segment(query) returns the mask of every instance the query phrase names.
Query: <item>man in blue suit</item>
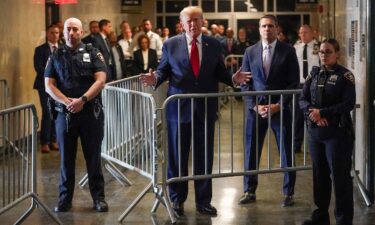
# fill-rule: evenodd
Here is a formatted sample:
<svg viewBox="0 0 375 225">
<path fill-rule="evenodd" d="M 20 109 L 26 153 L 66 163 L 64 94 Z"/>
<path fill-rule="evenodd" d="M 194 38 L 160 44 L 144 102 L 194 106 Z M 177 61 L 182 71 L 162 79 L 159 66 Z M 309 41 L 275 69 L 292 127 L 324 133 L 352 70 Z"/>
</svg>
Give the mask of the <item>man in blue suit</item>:
<svg viewBox="0 0 375 225">
<path fill-rule="evenodd" d="M 297 89 L 299 82 L 299 66 L 294 48 L 277 40 L 277 19 L 272 15 L 265 15 L 259 20 L 261 41 L 247 49 L 244 55 L 242 67 L 244 71 L 251 72 L 252 76 L 251 81 L 241 87 L 243 91 L 285 90 L 290 89 Z M 280 127 L 281 113 L 281 101 L 280 96 L 271 96 L 271 102 L 268 101 L 268 96 L 250 96 L 245 99 L 247 110 L 246 133 L 245 160 L 245 170 L 254 170 L 259 166 L 255 164 L 260 161 L 260 157 L 265 135 L 268 128 L 268 116 L 271 115 L 271 127 L 275 135 L 281 156 L 281 167 L 292 167 L 291 132 L 292 119 L 290 109 L 288 106 L 292 96 L 283 95 L 283 127 Z M 247 204 L 256 200 L 255 192 L 258 184 L 258 179 L 256 175 L 244 176 L 244 194 L 239 201 L 239 204 Z M 296 176 L 295 172 L 285 172 L 284 179 L 283 192 L 285 196 L 282 206 L 286 207 L 294 204 L 293 196 Z M 258 128 L 256 121 L 258 117 Z M 256 158 L 258 153 L 258 161 Z"/>
<path fill-rule="evenodd" d="M 42 110 L 41 127 L 40 135 L 41 149 L 41 153 L 47 153 L 51 150 L 58 150 L 58 146 L 56 142 L 56 137 L 55 124 L 53 120 L 50 115 L 47 104 L 49 95 L 45 92 L 44 77 L 44 73 L 46 64 L 51 53 L 58 48 L 59 34 L 59 27 L 55 25 L 48 26 L 46 31 L 47 41 L 43 44 L 35 48 L 34 57 L 34 68 L 37 74 L 34 83 L 33 88 L 38 90 L 39 97 Z"/>
<path fill-rule="evenodd" d="M 203 23 L 202 8 L 190 6 L 183 9 L 180 14 L 180 20 L 185 32 L 167 40 L 164 44 L 160 63 L 156 72 L 150 71 L 150 73 L 141 75 L 140 79 L 144 84 L 157 87 L 165 81 L 169 80 L 168 96 L 176 94 L 199 93 L 218 93 L 218 81 L 231 85 L 235 83 L 243 83 L 250 80 L 250 74 L 238 71 L 232 76 L 225 69 L 219 41 L 214 38 L 202 35 L 201 30 Z M 168 142 L 169 151 L 168 158 L 168 178 L 178 177 L 181 170 L 181 176 L 186 176 L 188 172 L 188 163 L 191 140 L 193 138 L 193 154 L 194 174 L 212 174 L 214 131 L 214 125 L 217 117 L 218 103 L 217 98 L 208 98 L 206 108 L 204 99 L 194 99 L 193 114 L 190 99 L 183 99 L 172 102 L 167 106 Z M 195 194 L 196 208 L 198 212 L 212 216 L 217 214 L 216 208 L 211 205 L 212 191 L 212 184 L 211 179 L 195 180 Z M 188 182 L 169 184 L 169 195 L 173 204 L 173 208 L 177 215 L 184 215 L 184 203 L 188 194 Z M 207 158 L 207 164 L 204 163 Z"/>
<path fill-rule="evenodd" d="M 92 41 L 93 46 L 99 50 L 102 54 L 104 58 L 105 62 L 107 66 L 107 78 L 106 82 L 109 82 L 117 79 L 115 78 L 117 77 L 115 68 L 116 68 L 114 57 L 110 43 L 108 38 L 110 34 L 112 31 L 112 26 L 110 21 L 106 19 L 103 19 L 99 21 L 99 26 L 100 32 L 94 35 Z"/>
</svg>

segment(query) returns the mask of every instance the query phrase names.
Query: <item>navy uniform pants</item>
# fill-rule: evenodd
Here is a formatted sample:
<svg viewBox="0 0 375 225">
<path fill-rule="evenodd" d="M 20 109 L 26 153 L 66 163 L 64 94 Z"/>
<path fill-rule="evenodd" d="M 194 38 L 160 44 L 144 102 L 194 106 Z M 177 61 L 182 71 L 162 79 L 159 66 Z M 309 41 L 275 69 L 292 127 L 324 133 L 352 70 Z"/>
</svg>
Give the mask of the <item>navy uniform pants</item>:
<svg viewBox="0 0 375 225">
<path fill-rule="evenodd" d="M 178 177 L 181 172 L 182 176 L 188 176 L 189 156 L 192 134 L 192 123 L 180 123 L 180 135 L 177 121 L 168 121 L 168 145 L 169 149 L 168 158 L 168 178 Z M 207 136 L 205 139 L 205 123 L 196 116 L 194 120 L 194 144 L 193 146 L 194 150 L 192 159 L 194 167 L 194 175 L 210 174 L 212 173 L 213 157 L 214 127 L 215 121 L 212 120 L 207 122 Z M 203 180 L 197 180 L 194 182 L 195 192 L 195 200 L 197 206 L 205 206 L 211 203 L 212 196 L 212 179 L 205 179 Z M 169 184 L 169 194 L 172 202 L 181 203 L 185 202 L 188 194 L 188 182 L 179 182 Z M 179 150 L 180 148 L 181 166 L 179 170 Z M 180 146 L 179 143 L 179 137 L 180 139 Z"/>
<path fill-rule="evenodd" d="M 245 164 L 245 170 L 254 170 L 258 168 L 257 161 L 259 165 L 264 140 L 268 127 L 268 118 L 264 119 L 258 115 L 258 130 L 256 126 L 256 111 L 250 110 L 247 115 L 246 128 Z M 280 117 L 280 113 L 274 114 L 272 117 L 270 126 L 275 135 L 279 151 L 281 155 L 281 167 L 292 167 L 292 156 L 291 143 L 292 133 L 291 114 L 289 110 L 284 110 L 283 115 L 283 125 L 282 129 L 283 137 L 281 137 Z M 296 177 L 296 172 L 284 172 L 284 178 L 283 191 L 284 195 L 290 196 L 294 194 L 294 189 Z M 246 175 L 244 178 L 244 192 L 255 193 L 258 183 L 258 175 Z M 256 146 L 258 137 L 258 146 Z M 257 156 L 258 153 L 258 160 Z"/>
<path fill-rule="evenodd" d="M 48 144 L 56 139 L 55 124 L 54 120 L 51 118 L 48 107 L 47 103 L 49 95 L 43 90 L 38 90 L 39 97 L 42 110 L 41 127 L 40 136 L 40 140 L 41 144 Z"/>
<path fill-rule="evenodd" d="M 330 203 L 333 182 L 333 186 L 335 195 L 335 211 L 336 223 L 339 224 L 351 225 L 353 220 L 353 187 L 352 178 L 350 173 L 352 164 L 352 159 L 353 139 L 349 136 L 343 128 L 332 126 L 324 128 L 310 128 L 309 131 L 310 136 L 309 141 L 313 170 L 313 179 L 314 201 L 318 208 L 317 212 L 317 216 L 327 216 Z"/>
<path fill-rule="evenodd" d="M 58 113 L 56 121 L 56 126 L 57 138 L 61 155 L 61 163 L 60 167 L 61 173 L 59 189 L 59 198 L 60 202 L 71 202 L 73 197 L 75 182 L 75 167 L 78 139 L 79 137 L 80 139 L 87 169 L 90 192 L 93 199 L 94 200 L 104 199 L 104 181 L 101 166 L 101 147 L 104 131 L 104 121 L 103 112 L 100 113 L 98 119 L 94 117 L 93 111 L 91 107 L 86 107 L 80 112 L 70 116 L 69 128 L 67 131 L 67 125 L 65 113 Z"/>
</svg>

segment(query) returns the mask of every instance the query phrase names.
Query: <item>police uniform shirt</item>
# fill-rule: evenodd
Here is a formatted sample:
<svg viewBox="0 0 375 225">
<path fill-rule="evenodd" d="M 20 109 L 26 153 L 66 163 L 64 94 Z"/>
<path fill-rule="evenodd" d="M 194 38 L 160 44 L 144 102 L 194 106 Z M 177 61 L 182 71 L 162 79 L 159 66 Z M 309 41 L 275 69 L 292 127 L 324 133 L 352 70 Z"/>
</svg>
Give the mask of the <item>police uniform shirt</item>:
<svg viewBox="0 0 375 225">
<path fill-rule="evenodd" d="M 309 74 L 313 66 L 320 66 L 320 60 L 318 55 L 319 47 L 319 43 L 315 40 L 310 41 L 312 42 L 307 43 L 307 55 L 308 69 L 307 71 Z M 305 44 L 305 43 L 299 41 L 294 45 L 294 49 L 295 47 L 300 70 L 300 82 L 301 84 L 305 83 L 305 79 L 303 75 L 303 52 Z"/>
<path fill-rule="evenodd" d="M 73 51 L 67 46 L 65 44 L 61 47 L 53 54 L 49 57 L 45 70 L 44 77 L 53 78 L 55 79 L 57 88 L 65 95 L 75 98 L 81 97 L 91 86 L 95 82 L 94 73 L 99 72 L 106 72 L 106 66 L 102 54 L 95 48 L 90 45 L 90 47 L 82 43 Z"/>
<path fill-rule="evenodd" d="M 302 110 L 307 114 L 310 108 L 320 108 L 320 115 L 328 120 L 328 125 L 335 125 L 334 121 L 338 115 L 348 113 L 352 110 L 356 102 L 355 83 L 354 75 L 346 68 L 340 65 L 336 64 L 330 70 L 324 71 L 323 68 L 318 67 L 314 67 L 306 79 L 306 81 L 301 98 L 300 105 Z M 318 83 L 322 73 L 326 73 L 326 76 L 321 98 L 318 95 Z M 322 102 L 320 106 L 315 105 L 318 101 Z"/>
</svg>

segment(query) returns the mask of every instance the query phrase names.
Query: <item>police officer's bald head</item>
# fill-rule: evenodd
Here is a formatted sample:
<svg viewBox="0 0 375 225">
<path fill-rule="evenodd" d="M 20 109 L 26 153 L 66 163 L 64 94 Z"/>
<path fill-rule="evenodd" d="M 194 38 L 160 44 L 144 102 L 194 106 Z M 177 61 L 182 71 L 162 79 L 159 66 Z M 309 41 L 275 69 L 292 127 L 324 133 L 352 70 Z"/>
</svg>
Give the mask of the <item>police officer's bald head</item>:
<svg viewBox="0 0 375 225">
<path fill-rule="evenodd" d="M 72 48 L 75 48 L 80 44 L 83 33 L 82 27 L 82 23 L 79 19 L 75 18 L 70 18 L 66 20 L 64 24 L 64 36 L 66 41 L 66 45 L 67 45 Z"/>
</svg>

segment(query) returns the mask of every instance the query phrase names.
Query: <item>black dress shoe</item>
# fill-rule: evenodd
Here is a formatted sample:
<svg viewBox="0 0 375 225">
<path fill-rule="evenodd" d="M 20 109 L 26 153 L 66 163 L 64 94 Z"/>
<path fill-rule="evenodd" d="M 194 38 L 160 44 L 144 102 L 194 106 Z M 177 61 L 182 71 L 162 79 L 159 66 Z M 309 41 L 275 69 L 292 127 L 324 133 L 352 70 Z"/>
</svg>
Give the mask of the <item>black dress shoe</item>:
<svg viewBox="0 0 375 225">
<path fill-rule="evenodd" d="M 196 208 L 199 213 L 211 216 L 216 216 L 217 214 L 217 209 L 210 204 L 206 205 L 202 205 L 202 206 L 200 205 L 196 207 Z"/>
<path fill-rule="evenodd" d="M 301 224 L 304 225 L 330 225 L 330 221 L 328 220 L 329 221 L 324 221 L 318 220 L 308 219 L 310 220 L 306 220 Z"/>
<path fill-rule="evenodd" d="M 311 218 L 312 219 L 306 220 L 301 224 L 304 225 L 330 225 L 330 221 L 328 212 L 323 211 L 323 212 L 318 209 L 315 209 L 312 214 Z"/>
<path fill-rule="evenodd" d="M 256 195 L 254 193 L 246 192 L 245 193 L 240 199 L 238 203 L 239 204 L 247 204 L 253 202 L 257 201 L 256 200 Z"/>
<path fill-rule="evenodd" d="M 108 204 L 103 200 L 94 200 L 94 203 L 93 208 L 98 212 L 107 212 L 108 210 Z"/>
<path fill-rule="evenodd" d="M 182 203 L 174 202 L 172 206 L 173 209 L 176 215 L 177 214 L 179 216 L 183 216 L 184 214 L 184 203 Z"/>
<path fill-rule="evenodd" d="M 58 213 L 59 212 L 66 212 L 68 211 L 72 208 L 72 204 L 71 203 L 63 202 L 59 202 L 57 206 L 54 208 L 54 212 Z"/>
<path fill-rule="evenodd" d="M 282 203 L 282 207 L 286 207 L 293 206 L 294 204 L 294 200 L 293 196 L 286 196 Z"/>
</svg>

